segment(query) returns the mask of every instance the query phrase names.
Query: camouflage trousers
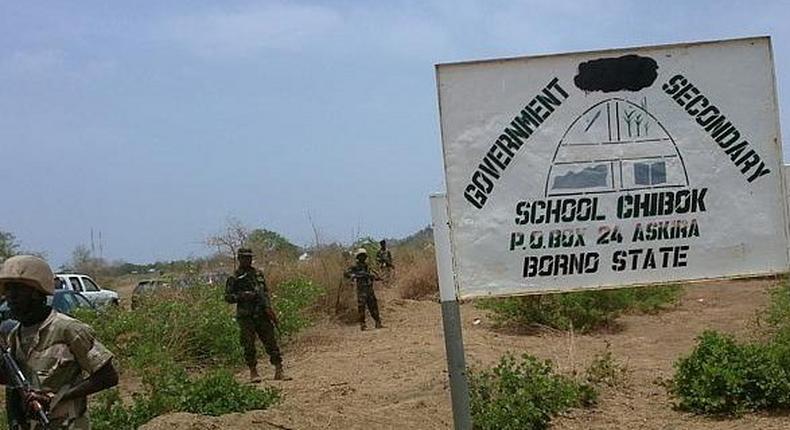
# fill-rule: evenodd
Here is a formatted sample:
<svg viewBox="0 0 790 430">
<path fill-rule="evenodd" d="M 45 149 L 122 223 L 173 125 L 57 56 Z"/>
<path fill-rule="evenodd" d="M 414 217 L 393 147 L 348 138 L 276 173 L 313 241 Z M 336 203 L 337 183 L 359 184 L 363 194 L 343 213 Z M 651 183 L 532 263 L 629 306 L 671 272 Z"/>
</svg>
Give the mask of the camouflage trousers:
<svg viewBox="0 0 790 430">
<path fill-rule="evenodd" d="M 357 287 L 357 295 L 358 313 L 360 321 L 360 324 L 365 325 L 365 313 L 366 307 L 371 316 L 376 322 L 380 322 L 380 318 L 378 306 L 374 291 L 372 287 Z"/>
<path fill-rule="evenodd" d="M 276 366 L 282 364 L 282 358 L 280 350 L 277 343 L 274 326 L 266 316 L 263 315 L 259 316 L 237 318 L 240 328 L 240 337 L 242 347 L 244 351 L 245 361 L 249 367 L 257 364 L 257 356 L 255 342 L 256 336 L 261 340 L 265 350 L 269 357 L 270 363 Z"/>
</svg>

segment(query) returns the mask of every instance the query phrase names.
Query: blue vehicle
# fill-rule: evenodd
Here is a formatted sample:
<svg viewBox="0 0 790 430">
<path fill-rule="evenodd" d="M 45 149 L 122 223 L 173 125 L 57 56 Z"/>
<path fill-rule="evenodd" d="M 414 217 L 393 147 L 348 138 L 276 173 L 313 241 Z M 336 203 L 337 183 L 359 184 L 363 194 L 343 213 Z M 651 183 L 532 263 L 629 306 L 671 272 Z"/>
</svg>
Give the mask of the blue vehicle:
<svg viewBox="0 0 790 430">
<path fill-rule="evenodd" d="M 59 312 L 69 315 L 72 315 L 75 310 L 79 308 L 97 309 L 86 297 L 79 293 L 71 290 L 55 290 L 54 295 L 48 296 L 47 303 Z M 7 302 L 4 299 L 0 305 L 0 321 L 11 320 L 10 311 Z"/>
</svg>

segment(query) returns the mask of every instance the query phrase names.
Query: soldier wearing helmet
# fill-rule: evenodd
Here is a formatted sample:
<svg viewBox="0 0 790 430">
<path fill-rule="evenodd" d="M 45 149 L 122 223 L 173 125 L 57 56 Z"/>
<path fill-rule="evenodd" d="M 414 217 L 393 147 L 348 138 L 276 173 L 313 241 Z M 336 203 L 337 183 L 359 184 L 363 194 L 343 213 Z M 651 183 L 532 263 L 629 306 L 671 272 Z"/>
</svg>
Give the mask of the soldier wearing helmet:
<svg viewBox="0 0 790 430">
<path fill-rule="evenodd" d="M 0 293 L 5 295 L 12 317 L 21 323 L 13 328 L 6 338 L 6 344 L 34 389 L 23 397 L 15 396 L 6 402 L 16 400 L 17 404 L 9 409 L 23 412 L 15 415 L 15 428 L 27 429 L 36 426 L 35 420 L 27 421 L 26 416 L 34 402 L 38 402 L 48 412 L 53 428 L 90 429 L 90 423 L 87 411 L 87 396 L 116 385 L 118 381 L 118 374 L 112 363 L 113 355 L 95 337 L 93 330 L 84 323 L 58 312 L 47 305 L 47 296 L 54 293 L 54 276 L 48 264 L 36 256 L 23 255 L 8 258 L 0 269 Z M 0 382 L 6 383 L 8 379 L 3 368 L 0 372 Z"/>
<path fill-rule="evenodd" d="M 359 248 L 355 253 L 356 263 L 345 271 L 344 277 L 352 279 L 356 281 L 357 298 L 360 327 L 361 330 L 366 330 L 366 319 L 365 312 L 366 308 L 370 313 L 375 322 L 375 327 L 379 329 L 383 327 L 379 313 L 377 301 L 373 287 L 373 281 L 382 279 L 373 271 L 369 267 L 367 263 L 367 251 L 363 248 Z"/>
<path fill-rule="evenodd" d="M 274 311 L 263 273 L 252 266 L 253 254 L 252 250 L 247 248 L 240 248 L 237 252 L 238 267 L 234 274 L 228 278 L 226 283 L 225 300 L 230 303 L 236 303 L 236 319 L 240 327 L 241 343 L 244 350 L 245 360 L 249 368 L 251 382 L 260 382 L 260 377 L 257 370 L 257 362 L 255 342 L 256 334 L 260 339 L 270 359 L 270 363 L 275 366 L 275 372 L 274 379 L 279 380 L 285 379 L 282 362 L 282 358 L 275 334 L 275 329 L 278 323 L 277 317 Z"/>
</svg>

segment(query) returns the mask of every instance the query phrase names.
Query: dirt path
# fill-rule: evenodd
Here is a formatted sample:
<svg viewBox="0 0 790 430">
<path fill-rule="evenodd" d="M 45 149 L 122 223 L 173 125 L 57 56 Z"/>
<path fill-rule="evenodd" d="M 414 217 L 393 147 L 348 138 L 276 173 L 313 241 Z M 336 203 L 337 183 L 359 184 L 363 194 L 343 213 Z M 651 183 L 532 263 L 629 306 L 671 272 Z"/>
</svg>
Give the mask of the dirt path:
<svg viewBox="0 0 790 430">
<path fill-rule="evenodd" d="M 362 332 L 355 327 L 324 324 L 312 328 L 286 349 L 287 371 L 294 379 L 286 382 L 264 381 L 282 388 L 284 401 L 270 410 L 228 415 L 216 418 L 177 414 L 157 418 L 142 428 L 151 429 L 446 429 L 452 427 L 439 304 L 384 298 L 382 312 L 387 329 Z M 655 381 L 672 376 L 672 362 L 680 355 L 688 353 L 694 345 L 694 338 L 705 329 L 719 329 L 746 337 L 757 312 L 768 302 L 767 291 L 771 280 L 721 282 L 689 287 L 677 309 L 658 315 L 627 316 L 621 319 L 624 328 L 618 333 L 571 337 L 568 333 L 552 332 L 529 336 L 508 335 L 492 331 L 484 313 L 468 303 L 462 306 L 467 363 L 485 365 L 494 363 L 506 351 L 525 352 L 554 360 L 561 371 L 583 370 L 595 353 L 602 351 L 608 341 L 616 358 L 627 363 L 629 377 L 625 387 L 604 391 L 598 407 L 591 410 L 575 410 L 555 420 L 553 429 L 776 429 L 790 427 L 790 416 L 753 415 L 731 420 L 712 420 L 674 411 L 665 390 Z M 473 325 L 474 318 L 482 318 L 482 324 Z"/>
</svg>

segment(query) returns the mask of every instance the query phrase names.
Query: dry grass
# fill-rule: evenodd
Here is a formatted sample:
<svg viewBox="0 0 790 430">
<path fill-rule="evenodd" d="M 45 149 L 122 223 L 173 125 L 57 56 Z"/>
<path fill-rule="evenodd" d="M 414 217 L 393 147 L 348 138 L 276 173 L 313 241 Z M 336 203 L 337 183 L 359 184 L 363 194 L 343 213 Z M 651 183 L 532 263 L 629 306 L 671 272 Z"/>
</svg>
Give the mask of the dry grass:
<svg viewBox="0 0 790 430">
<path fill-rule="evenodd" d="M 316 310 L 344 322 L 356 322 L 356 298 L 353 286 L 350 281 L 343 278 L 343 273 L 352 263 L 348 254 L 342 247 L 328 246 L 312 254 L 309 261 L 271 262 L 265 266 L 265 272 L 270 285 L 276 285 L 285 280 L 297 278 L 303 278 L 308 279 L 322 288 L 323 293 L 316 303 Z"/>
<path fill-rule="evenodd" d="M 401 298 L 416 300 L 435 300 L 438 296 L 438 278 L 434 253 L 431 247 L 406 249 L 403 253 L 403 261 L 398 266 L 396 285 L 399 291 Z"/>
<path fill-rule="evenodd" d="M 343 277 L 344 271 L 354 263 L 348 248 L 335 244 L 321 246 L 318 250 L 314 249 L 310 251 L 310 260 L 300 261 L 291 255 L 268 254 L 268 257 L 256 258 L 254 265 L 264 271 L 269 286 L 274 295 L 278 294 L 278 285 L 296 279 L 309 280 L 323 291 L 312 309 L 319 316 L 328 317 L 333 320 L 348 323 L 357 323 L 357 310 L 356 293 L 353 282 Z M 376 284 L 376 289 L 394 289 L 401 298 L 420 300 L 432 300 L 438 298 L 438 285 L 434 252 L 431 243 L 421 242 L 391 247 L 395 268 L 387 277 L 382 273 L 386 280 Z M 222 259 L 218 255 L 213 264 L 214 271 L 222 271 L 231 272 L 235 262 L 231 259 Z M 117 286 L 118 280 L 113 284 L 107 281 L 108 285 Z M 376 263 L 371 261 L 373 268 Z"/>
<path fill-rule="evenodd" d="M 275 286 L 283 281 L 299 277 L 308 279 L 322 288 L 323 293 L 316 303 L 316 311 L 343 322 L 352 323 L 357 322 L 356 295 L 353 283 L 343 277 L 343 272 L 354 263 L 347 249 L 339 246 L 326 246 L 316 252 L 314 250 L 309 261 L 270 261 L 263 266 L 270 285 Z M 400 246 L 392 249 L 396 269 L 390 275 L 390 281 L 376 285 L 386 288 L 395 288 L 402 298 L 421 300 L 432 300 L 438 296 L 438 285 L 434 254 L 432 246 Z"/>
</svg>

